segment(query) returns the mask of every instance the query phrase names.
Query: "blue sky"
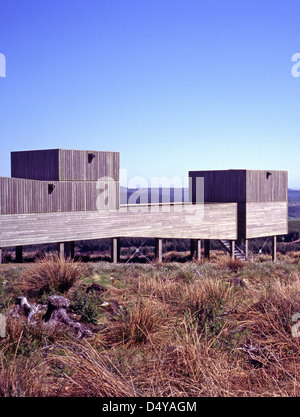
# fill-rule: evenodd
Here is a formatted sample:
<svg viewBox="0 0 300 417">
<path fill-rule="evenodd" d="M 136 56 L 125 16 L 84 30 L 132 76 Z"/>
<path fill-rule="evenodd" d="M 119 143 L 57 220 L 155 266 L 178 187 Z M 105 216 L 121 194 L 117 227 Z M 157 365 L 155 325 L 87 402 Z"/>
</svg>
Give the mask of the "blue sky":
<svg viewBox="0 0 300 417">
<path fill-rule="evenodd" d="M 0 176 L 10 176 L 10 151 L 50 148 L 120 151 L 121 168 L 128 170 L 128 177 L 141 176 L 150 181 L 151 176 L 186 177 L 189 170 L 246 168 L 289 170 L 289 187 L 300 188 L 299 138 L 300 134 L 300 78 L 292 76 L 292 55 L 300 52 L 300 0 L 26 0 L 0 0 L 0 52 L 6 57 L 6 77 L 0 78 Z"/>
</svg>

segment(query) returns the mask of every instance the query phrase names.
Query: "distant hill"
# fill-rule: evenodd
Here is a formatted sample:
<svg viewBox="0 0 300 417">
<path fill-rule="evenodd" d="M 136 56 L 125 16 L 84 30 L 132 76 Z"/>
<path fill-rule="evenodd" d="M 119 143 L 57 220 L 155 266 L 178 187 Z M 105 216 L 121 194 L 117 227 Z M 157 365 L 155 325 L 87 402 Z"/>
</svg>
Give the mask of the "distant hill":
<svg viewBox="0 0 300 417">
<path fill-rule="evenodd" d="M 298 202 L 296 203 L 300 204 L 300 189 L 288 189 L 288 196 L 289 202 Z"/>
<path fill-rule="evenodd" d="M 288 199 L 289 205 L 288 212 L 289 218 L 294 219 L 300 219 L 300 190 L 288 189 Z"/>
<path fill-rule="evenodd" d="M 130 189 L 120 186 L 120 200 L 121 204 L 133 203 L 132 204 L 138 203 L 177 202 L 184 201 L 189 202 L 189 190 L 185 188 L 178 188 L 169 190 L 164 188 L 152 188 Z M 136 195 L 133 194 L 136 193 Z"/>
<path fill-rule="evenodd" d="M 120 186 L 120 198 L 121 204 L 133 203 L 147 203 L 164 202 L 189 201 L 189 193 L 188 189 L 184 188 L 180 189 L 171 189 L 171 191 L 167 189 L 157 188 L 149 189 L 151 188 L 131 189 Z M 300 219 L 300 190 L 288 189 L 288 197 L 289 207 L 288 212 L 289 218 L 294 219 Z M 138 191 L 136 195 L 133 194 Z"/>
</svg>

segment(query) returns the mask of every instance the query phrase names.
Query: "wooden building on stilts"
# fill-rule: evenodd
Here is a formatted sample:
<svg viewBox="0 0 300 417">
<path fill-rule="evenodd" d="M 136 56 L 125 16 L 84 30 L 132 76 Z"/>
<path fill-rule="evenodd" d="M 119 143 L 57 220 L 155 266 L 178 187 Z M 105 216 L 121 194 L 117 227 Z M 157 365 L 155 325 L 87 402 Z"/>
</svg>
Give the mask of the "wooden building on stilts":
<svg viewBox="0 0 300 417">
<path fill-rule="evenodd" d="M 111 255 L 113 263 L 120 260 L 120 238 L 125 237 L 155 238 L 155 253 L 158 260 L 162 262 L 162 238 L 190 239 L 192 255 L 200 260 L 202 244 L 204 248 L 204 256 L 209 257 L 210 240 L 219 240 L 232 257 L 242 257 L 247 259 L 249 239 L 260 237 L 272 237 L 272 258 L 276 261 L 276 236 L 288 233 L 288 207 L 287 194 L 288 180 L 286 171 L 247 170 L 189 171 L 189 202 L 126 205 L 120 203 L 120 161 L 118 152 L 110 152 L 54 149 L 46 150 L 11 152 L 11 178 L 0 177 L 0 263 L 2 259 L 2 249 L 15 246 L 17 261 L 22 261 L 22 250 L 24 246 L 51 243 L 57 243 L 61 256 L 72 256 L 74 252 L 74 241 L 111 238 Z"/>
</svg>

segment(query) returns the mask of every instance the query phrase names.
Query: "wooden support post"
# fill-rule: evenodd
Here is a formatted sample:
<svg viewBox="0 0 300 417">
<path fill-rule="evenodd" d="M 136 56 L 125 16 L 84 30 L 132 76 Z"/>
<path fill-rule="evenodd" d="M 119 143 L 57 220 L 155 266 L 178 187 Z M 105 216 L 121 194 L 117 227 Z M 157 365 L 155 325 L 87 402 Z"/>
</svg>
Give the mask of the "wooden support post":
<svg viewBox="0 0 300 417">
<path fill-rule="evenodd" d="M 195 239 L 190 239 L 190 249 L 191 259 L 193 259 L 195 254 Z"/>
<path fill-rule="evenodd" d="M 155 238 L 155 257 L 158 262 L 162 262 L 162 239 L 158 238 Z"/>
<path fill-rule="evenodd" d="M 201 240 L 199 239 L 192 239 L 191 238 L 190 243 L 191 259 L 194 259 L 198 261 L 201 260 Z"/>
<path fill-rule="evenodd" d="M 57 248 L 59 255 L 61 259 L 65 259 L 69 258 L 72 259 L 74 258 L 75 248 L 75 242 L 73 241 L 69 241 L 71 242 L 61 242 L 57 244 Z"/>
<path fill-rule="evenodd" d="M 277 238 L 278 237 L 274 236 L 272 238 L 272 261 L 276 261 L 277 257 Z"/>
<path fill-rule="evenodd" d="M 17 246 L 16 249 L 16 262 L 18 263 L 22 263 L 23 261 L 23 247 L 21 246 Z"/>
<path fill-rule="evenodd" d="M 69 242 L 65 242 L 64 245 L 64 254 L 65 258 L 67 258 L 74 259 L 75 249 L 75 242 L 73 241 Z"/>
<path fill-rule="evenodd" d="M 59 243 L 57 244 L 57 248 L 59 255 L 60 259 L 63 259 L 65 256 L 65 247 L 64 243 Z"/>
<path fill-rule="evenodd" d="M 112 263 L 118 263 L 120 260 L 120 239 L 119 237 L 117 238 L 112 238 L 111 241 L 111 259 Z"/>
<path fill-rule="evenodd" d="M 248 259 L 249 251 L 248 239 L 245 239 L 245 243 L 244 241 L 245 247 L 245 257 L 246 261 Z"/>
<path fill-rule="evenodd" d="M 236 259 L 235 258 L 235 242 L 236 241 L 232 240 L 230 242 L 230 255 L 232 260 Z"/>
<path fill-rule="evenodd" d="M 200 239 L 196 239 L 196 251 L 195 256 L 197 261 L 200 261 L 201 259 L 201 241 Z"/>
<path fill-rule="evenodd" d="M 210 258 L 210 239 L 205 239 L 204 242 L 204 257 L 208 259 Z"/>
<path fill-rule="evenodd" d="M 0 264 L 4 263 L 3 262 L 3 255 L 2 248 L 0 248 Z"/>
</svg>

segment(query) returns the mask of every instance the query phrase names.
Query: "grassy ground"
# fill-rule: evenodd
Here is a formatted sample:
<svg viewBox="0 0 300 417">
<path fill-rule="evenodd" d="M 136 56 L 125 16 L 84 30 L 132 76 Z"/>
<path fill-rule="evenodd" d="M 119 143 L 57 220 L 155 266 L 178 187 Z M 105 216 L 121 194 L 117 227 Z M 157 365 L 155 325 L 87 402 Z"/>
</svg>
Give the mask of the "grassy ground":
<svg viewBox="0 0 300 417">
<path fill-rule="evenodd" d="M 293 315 L 300 312 L 300 252 L 291 252 L 286 255 L 279 254 L 277 263 L 272 263 L 267 255 L 248 263 L 232 261 L 221 253 L 212 253 L 211 261 L 179 263 L 147 264 L 67 263 L 59 266 L 57 260 L 45 260 L 39 263 L 19 265 L 1 265 L 0 270 L 0 313 L 5 314 L 13 306 L 16 295 L 26 295 L 30 302 L 44 303 L 49 294 L 60 293 L 71 300 L 70 314 L 94 327 L 94 337 L 78 340 L 61 327 L 48 330 L 40 323 L 32 325 L 20 320 L 7 319 L 6 338 L 0 338 L 0 396 L 25 396 L 40 397 L 44 396 L 175 397 L 218 396 L 300 396 L 300 361 L 299 357 L 300 339 L 297 332 L 297 323 L 292 321 Z M 98 296 L 87 294 L 86 289 L 93 281 L 100 284 L 107 290 Z"/>
</svg>

